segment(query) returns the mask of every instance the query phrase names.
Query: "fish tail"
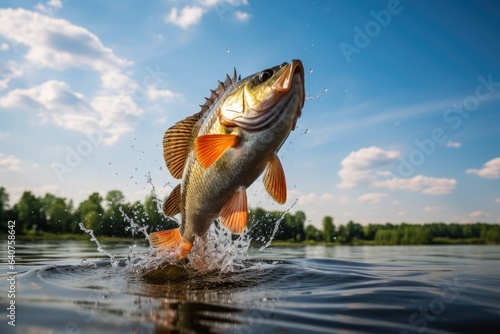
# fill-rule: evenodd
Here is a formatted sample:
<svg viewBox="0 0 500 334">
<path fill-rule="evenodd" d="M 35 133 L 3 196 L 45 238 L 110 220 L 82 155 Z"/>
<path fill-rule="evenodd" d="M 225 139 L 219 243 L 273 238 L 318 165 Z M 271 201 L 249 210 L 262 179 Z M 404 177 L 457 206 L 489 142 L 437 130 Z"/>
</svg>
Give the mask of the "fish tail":
<svg viewBox="0 0 500 334">
<path fill-rule="evenodd" d="M 176 228 L 168 230 L 151 233 L 149 236 L 149 241 L 151 246 L 156 247 L 160 250 L 172 250 L 172 255 L 176 260 L 180 260 L 187 257 L 192 247 L 192 243 L 184 239 L 181 234 L 179 228 Z"/>
</svg>

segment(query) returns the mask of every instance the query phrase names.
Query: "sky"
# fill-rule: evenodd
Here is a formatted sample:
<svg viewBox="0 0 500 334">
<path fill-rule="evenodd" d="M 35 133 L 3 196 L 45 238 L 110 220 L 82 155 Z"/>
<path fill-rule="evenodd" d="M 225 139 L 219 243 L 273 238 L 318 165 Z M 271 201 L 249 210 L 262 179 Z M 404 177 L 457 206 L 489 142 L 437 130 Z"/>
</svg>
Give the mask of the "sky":
<svg viewBox="0 0 500 334">
<path fill-rule="evenodd" d="M 14 205 L 26 189 L 41 196 L 48 192 L 79 202 L 95 191 L 121 190 L 129 201 L 141 200 L 152 192 L 162 199 L 180 182 L 172 178 L 165 167 L 162 152 L 162 135 L 174 123 L 197 112 L 216 84 L 235 68 L 243 77 L 293 59 L 303 60 L 307 98 L 296 130 L 292 132 L 279 153 L 288 183 L 288 200 L 283 206 L 272 202 L 259 179 L 249 189 L 249 205 L 274 210 L 305 211 L 309 223 L 321 228 L 322 217 L 333 216 L 337 225 L 353 220 L 362 224 L 374 223 L 477 222 L 500 223 L 500 38 L 500 4 L 496 1 L 426 1 L 422 0 L 358 1 L 169 0 L 157 1 L 4 1 L 0 5 L 0 185 L 6 188 Z"/>
</svg>

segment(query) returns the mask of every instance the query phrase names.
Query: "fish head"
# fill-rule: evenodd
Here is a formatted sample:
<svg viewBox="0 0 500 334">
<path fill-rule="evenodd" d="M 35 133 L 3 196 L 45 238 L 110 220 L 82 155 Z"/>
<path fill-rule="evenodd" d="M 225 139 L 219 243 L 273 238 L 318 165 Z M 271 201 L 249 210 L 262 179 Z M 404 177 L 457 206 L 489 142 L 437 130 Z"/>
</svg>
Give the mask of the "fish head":
<svg viewBox="0 0 500 334">
<path fill-rule="evenodd" d="M 221 124 L 227 127 L 239 127 L 248 131 L 257 131 L 269 128 L 276 123 L 280 116 L 291 113 L 294 115 L 291 126 L 292 131 L 295 127 L 297 119 L 300 117 L 305 98 L 304 79 L 304 70 L 301 60 L 293 60 L 289 63 L 285 63 L 262 71 L 249 76 L 235 83 L 232 90 L 227 93 L 226 97 L 220 107 L 219 119 Z"/>
</svg>

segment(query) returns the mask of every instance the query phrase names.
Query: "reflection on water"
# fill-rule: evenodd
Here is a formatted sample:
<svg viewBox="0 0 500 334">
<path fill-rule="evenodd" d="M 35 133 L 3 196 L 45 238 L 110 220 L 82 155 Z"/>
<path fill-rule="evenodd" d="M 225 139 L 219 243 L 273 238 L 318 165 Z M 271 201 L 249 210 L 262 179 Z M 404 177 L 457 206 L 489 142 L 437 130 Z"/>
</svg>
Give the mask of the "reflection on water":
<svg viewBox="0 0 500 334">
<path fill-rule="evenodd" d="M 93 243 L 72 241 L 23 242 L 18 246 L 16 331 L 20 333 L 164 333 L 183 332 L 194 333 L 257 333 L 264 332 L 301 333 L 316 332 L 365 333 L 443 333 L 491 332 L 500 320 L 500 282 L 500 248 L 496 246 L 332 247 L 313 246 L 273 248 L 260 252 L 256 249 L 248 249 L 248 255 L 240 260 L 235 270 L 222 273 L 216 270 L 196 270 L 187 263 L 161 266 L 154 270 L 139 273 L 131 269 L 129 243 L 108 243 L 103 246 L 119 260 L 118 267 L 112 267 L 108 259 L 98 257 Z M 7 291 L 6 266 L 1 267 L 0 289 Z M 146 244 L 138 244 L 134 251 L 138 254 L 149 252 Z M 0 296 L 0 308 L 5 310 L 8 300 L 4 292 Z M 14 332 L 5 322 L 0 324 L 0 333 Z"/>
</svg>

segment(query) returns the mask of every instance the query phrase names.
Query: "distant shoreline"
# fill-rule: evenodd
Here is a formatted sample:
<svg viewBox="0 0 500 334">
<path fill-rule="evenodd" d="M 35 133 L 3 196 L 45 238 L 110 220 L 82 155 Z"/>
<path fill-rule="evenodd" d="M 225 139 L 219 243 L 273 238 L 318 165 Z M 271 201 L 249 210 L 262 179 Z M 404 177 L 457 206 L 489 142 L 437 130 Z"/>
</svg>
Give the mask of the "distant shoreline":
<svg viewBox="0 0 500 334">
<path fill-rule="evenodd" d="M 479 238 L 464 238 L 456 239 L 444 237 L 436 237 L 429 243 L 378 243 L 372 240 L 354 240 L 349 243 L 334 242 L 314 241 L 310 240 L 301 242 L 277 240 L 272 242 L 270 246 L 277 247 L 293 247 L 316 246 L 402 246 L 425 245 L 498 245 L 498 243 L 485 242 Z M 75 234 L 73 233 L 58 234 L 41 232 L 36 234 L 17 234 L 17 240 L 28 241 L 47 241 L 54 240 L 83 241 L 87 240 L 90 242 L 88 234 L 82 233 Z M 96 236 L 100 242 L 126 242 L 142 240 L 142 241 L 147 242 L 145 238 L 141 237 L 141 238 L 114 237 L 101 235 L 102 236 Z M 2 236 L 7 234 L 1 233 Z"/>
</svg>

